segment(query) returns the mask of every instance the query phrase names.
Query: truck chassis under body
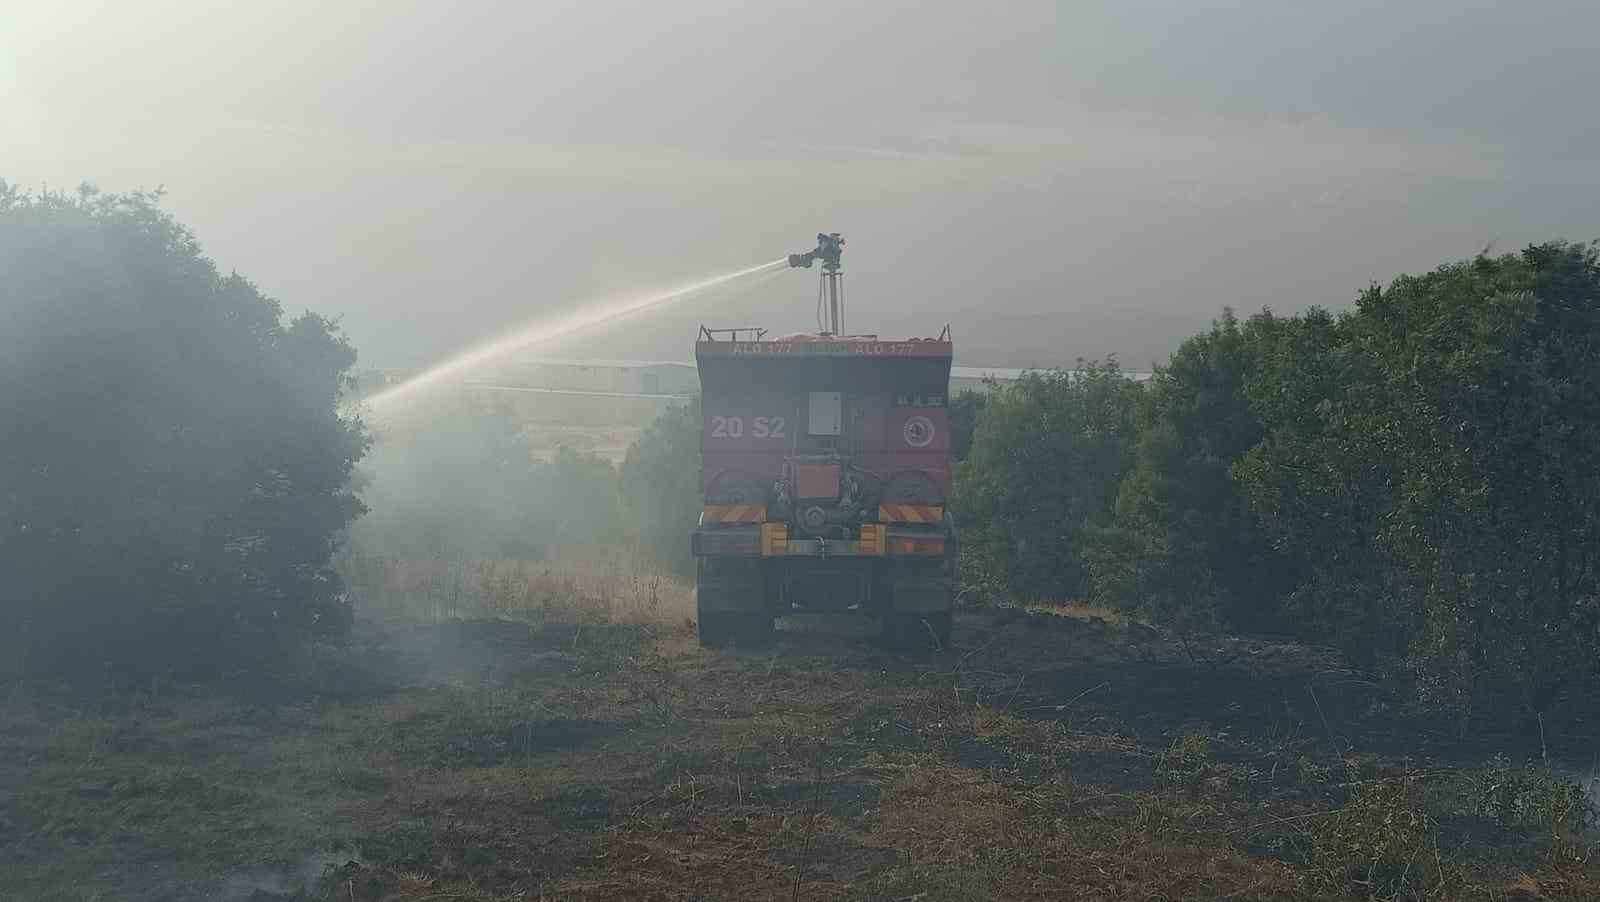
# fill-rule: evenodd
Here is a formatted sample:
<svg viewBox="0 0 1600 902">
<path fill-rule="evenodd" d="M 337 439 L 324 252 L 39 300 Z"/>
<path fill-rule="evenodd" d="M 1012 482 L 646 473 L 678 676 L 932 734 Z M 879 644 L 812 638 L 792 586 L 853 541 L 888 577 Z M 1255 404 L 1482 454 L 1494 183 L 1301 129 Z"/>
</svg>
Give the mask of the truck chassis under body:
<svg viewBox="0 0 1600 902">
<path fill-rule="evenodd" d="M 894 556 L 862 553 L 859 541 L 803 538 L 787 540 L 780 554 L 704 552 L 707 535 L 727 545 L 730 529 L 700 530 L 695 533 L 697 611 L 701 644 L 711 647 L 760 645 L 772 640 L 776 618 L 799 613 L 852 613 L 881 619 L 883 640 L 898 646 L 948 648 L 954 599 L 956 543 L 952 532 L 925 530 L 890 532 L 891 540 L 909 535 L 940 540 L 941 555 Z"/>
</svg>

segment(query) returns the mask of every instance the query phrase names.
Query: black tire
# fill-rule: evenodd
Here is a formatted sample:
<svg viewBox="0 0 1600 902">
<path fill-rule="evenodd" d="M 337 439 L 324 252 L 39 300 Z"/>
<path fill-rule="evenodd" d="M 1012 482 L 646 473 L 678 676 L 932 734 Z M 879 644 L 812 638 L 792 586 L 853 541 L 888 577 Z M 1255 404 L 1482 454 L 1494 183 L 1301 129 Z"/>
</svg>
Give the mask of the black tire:
<svg viewBox="0 0 1600 902">
<path fill-rule="evenodd" d="M 770 642 L 774 630 L 773 619 L 764 606 L 754 610 L 737 610 L 747 604 L 763 604 L 761 571 L 738 561 L 719 562 L 717 572 L 708 577 L 711 567 L 706 558 L 697 559 L 696 583 L 698 634 L 700 646 L 708 648 L 724 648 L 730 645 L 752 647 Z M 730 574 L 729 567 L 742 568 L 745 572 L 736 569 Z M 712 609 L 707 611 L 708 599 Z"/>
<path fill-rule="evenodd" d="M 698 615 L 698 634 L 699 644 L 705 648 L 721 649 L 730 644 L 734 633 L 732 616 L 724 613 L 710 613 L 701 611 Z"/>
<path fill-rule="evenodd" d="M 768 614 L 763 612 L 749 615 L 740 615 L 746 622 L 743 638 L 743 642 L 750 647 L 762 647 L 770 645 L 775 639 L 775 618 Z"/>
<path fill-rule="evenodd" d="M 771 644 L 776 636 L 774 618 L 765 613 L 753 614 L 734 612 L 701 612 L 698 619 L 698 635 L 700 646 L 707 648 L 720 649 L 734 645 L 748 648 L 759 647 Z"/>
</svg>

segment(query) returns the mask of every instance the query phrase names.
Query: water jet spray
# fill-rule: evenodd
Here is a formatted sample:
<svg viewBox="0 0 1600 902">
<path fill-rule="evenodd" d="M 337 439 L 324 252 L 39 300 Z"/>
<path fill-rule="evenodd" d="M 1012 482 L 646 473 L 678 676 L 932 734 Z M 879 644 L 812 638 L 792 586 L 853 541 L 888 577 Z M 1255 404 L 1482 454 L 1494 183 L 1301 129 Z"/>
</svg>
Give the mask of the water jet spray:
<svg viewBox="0 0 1600 902">
<path fill-rule="evenodd" d="M 703 291 L 753 276 L 779 270 L 789 263 L 788 259 L 778 259 L 663 292 L 652 293 L 585 308 L 561 318 L 535 323 L 509 336 L 492 341 L 458 355 L 428 369 L 405 381 L 366 398 L 365 402 L 374 411 L 390 406 L 428 388 L 504 357 L 569 335 L 578 331 L 622 319 Z"/>
</svg>

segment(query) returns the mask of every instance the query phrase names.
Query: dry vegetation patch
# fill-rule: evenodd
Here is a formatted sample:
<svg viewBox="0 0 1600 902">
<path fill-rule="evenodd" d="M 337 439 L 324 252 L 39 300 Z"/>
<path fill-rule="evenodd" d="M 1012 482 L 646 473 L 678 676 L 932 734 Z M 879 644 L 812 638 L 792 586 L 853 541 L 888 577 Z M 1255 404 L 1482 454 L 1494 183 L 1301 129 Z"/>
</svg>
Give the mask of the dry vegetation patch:
<svg viewBox="0 0 1600 902">
<path fill-rule="evenodd" d="M 570 622 L 492 620 L 386 626 L 314 673 L 383 691 L 343 693 L 290 680 L 250 691 L 188 690 L 94 709 L 18 689 L 0 712 L 0 830 L 12 850 L 6 891 L 17 898 L 454 899 L 1041 899 L 1596 898 L 1585 806 L 1567 783 L 1508 759 L 1466 768 L 1349 752 L 1363 737 L 1395 734 L 1370 704 L 1325 689 L 1333 663 L 1317 653 L 1223 640 L 1188 647 L 1150 630 L 1074 618 L 1005 612 L 963 616 L 958 649 L 941 655 L 899 655 L 839 634 L 785 630 L 772 650 L 703 652 L 681 626 L 594 615 Z"/>
</svg>

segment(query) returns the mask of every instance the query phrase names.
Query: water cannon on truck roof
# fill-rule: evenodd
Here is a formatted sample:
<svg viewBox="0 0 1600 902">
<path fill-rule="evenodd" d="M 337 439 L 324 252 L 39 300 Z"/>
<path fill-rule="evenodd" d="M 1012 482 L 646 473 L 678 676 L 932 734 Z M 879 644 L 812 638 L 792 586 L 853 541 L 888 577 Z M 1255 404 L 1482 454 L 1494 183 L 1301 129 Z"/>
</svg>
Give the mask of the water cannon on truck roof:
<svg viewBox="0 0 1600 902">
<path fill-rule="evenodd" d="M 788 261 L 790 268 L 809 268 L 814 261 L 819 259 L 823 261 L 818 297 L 819 329 L 823 335 L 841 335 L 843 330 L 842 249 L 845 242 L 840 233 L 817 233 L 817 248 L 804 253 L 788 255 Z M 827 322 L 820 322 L 824 310 L 827 310 Z"/>
<path fill-rule="evenodd" d="M 768 338 L 764 328 L 701 329 L 695 355 L 702 389 L 702 513 L 692 535 L 700 637 L 703 645 L 758 644 L 772 639 L 775 618 L 801 612 L 854 612 L 880 618 L 886 640 L 949 647 L 958 533 L 947 505 L 951 481 L 947 400 L 953 345 L 947 325 L 937 337 L 886 341 L 873 334 L 843 333 L 842 236 L 820 232 L 816 249 L 788 257 L 792 268 L 823 261 L 817 307 L 827 315 L 818 332 Z"/>
<path fill-rule="evenodd" d="M 840 233 L 817 233 L 818 248 L 801 254 L 792 254 L 787 257 L 790 267 L 809 268 L 816 259 L 823 259 L 825 267 L 838 268 L 841 264 L 842 248 L 845 242 Z"/>
</svg>

